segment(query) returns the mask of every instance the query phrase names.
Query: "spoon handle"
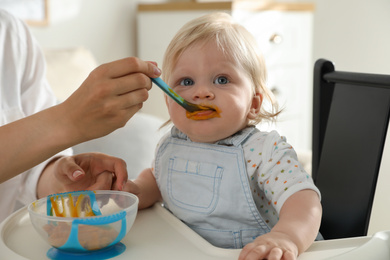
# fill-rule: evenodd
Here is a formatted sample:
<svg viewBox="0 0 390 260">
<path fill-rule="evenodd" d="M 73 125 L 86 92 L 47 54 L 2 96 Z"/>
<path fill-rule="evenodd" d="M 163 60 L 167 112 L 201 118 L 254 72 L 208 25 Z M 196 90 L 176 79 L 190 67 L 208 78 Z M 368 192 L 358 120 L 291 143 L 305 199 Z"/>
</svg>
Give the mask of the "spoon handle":
<svg viewBox="0 0 390 260">
<path fill-rule="evenodd" d="M 169 96 L 174 100 L 181 105 L 184 103 L 184 99 L 180 96 L 172 89 L 159 77 L 155 78 L 151 78 L 152 81 Z"/>
<path fill-rule="evenodd" d="M 203 110 L 199 106 L 191 103 L 185 100 L 171 88 L 159 77 L 155 78 L 151 78 L 152 82 L 154 83 L 161 89 L 170 97 L 189 112 L 195 112 L 193 111 Z"/>
</svg>

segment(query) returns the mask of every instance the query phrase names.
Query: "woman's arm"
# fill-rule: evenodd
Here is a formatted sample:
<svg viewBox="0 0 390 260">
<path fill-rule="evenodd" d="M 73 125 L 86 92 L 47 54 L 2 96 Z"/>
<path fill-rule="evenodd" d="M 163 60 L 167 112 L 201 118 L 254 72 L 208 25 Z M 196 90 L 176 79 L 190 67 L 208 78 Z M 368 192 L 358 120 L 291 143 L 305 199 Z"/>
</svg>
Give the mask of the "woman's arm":
<svg viewBox="0 0 390 260">
<path fill-rule="evenodd" d="M 93 71 L 80 87 L 66 100 L 60 104 L 37 113 L 30 116 L 0 127 L 0 141 L 1 145 L 0 156 L 0 183 L 13 177 L 40 163 L 59 152 L 76 144 L 106 135 L 118 128 L 123 127 L 130 118 L 142 107 L 142 103 L 148 98 L 148 91 L 152 86 L 150 78 L 159 76 L 160 72 L 154 64 L 135 58 L 127 58 L 121 60 L 102 65 Z"/>
</svg>

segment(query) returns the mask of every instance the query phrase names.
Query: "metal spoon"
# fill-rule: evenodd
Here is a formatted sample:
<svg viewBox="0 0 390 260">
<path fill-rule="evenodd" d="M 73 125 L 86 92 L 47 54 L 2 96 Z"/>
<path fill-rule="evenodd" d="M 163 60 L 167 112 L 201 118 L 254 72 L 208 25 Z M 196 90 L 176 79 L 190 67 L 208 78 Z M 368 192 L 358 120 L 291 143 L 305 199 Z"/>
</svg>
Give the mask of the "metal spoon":
<svg viewBox="0 0 390 260">
<path fill-rule="evenodd" d="M 209 107 L 196 105 L 185 100 L 180 96 L 164 82 L 161 78 L 157 77 L 158 78 L 151 78 L 152 81 L 170 97 L 185 109 L 190 112 L 192 112 L 204 110 L 214 110 L 214 109 Z"/>
</svg>

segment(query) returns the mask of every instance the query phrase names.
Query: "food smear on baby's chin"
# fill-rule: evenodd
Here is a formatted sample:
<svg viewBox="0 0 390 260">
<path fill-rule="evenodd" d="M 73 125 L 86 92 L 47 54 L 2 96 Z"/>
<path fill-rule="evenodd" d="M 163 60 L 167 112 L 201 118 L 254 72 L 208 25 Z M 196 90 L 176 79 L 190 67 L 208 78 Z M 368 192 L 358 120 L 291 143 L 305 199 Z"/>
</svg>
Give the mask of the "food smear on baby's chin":
<svg viewBox="0 0 390 260">
<path fill-rule="evenodd" d="M 200 110 L 192 112 L 186 111 L 186 117 L 192 120 L 205 120 L 213 118 L 220 117 L 221 110 L 216 106 L 200 105 L 200 106 L 202 110 Z"/>
</svg>

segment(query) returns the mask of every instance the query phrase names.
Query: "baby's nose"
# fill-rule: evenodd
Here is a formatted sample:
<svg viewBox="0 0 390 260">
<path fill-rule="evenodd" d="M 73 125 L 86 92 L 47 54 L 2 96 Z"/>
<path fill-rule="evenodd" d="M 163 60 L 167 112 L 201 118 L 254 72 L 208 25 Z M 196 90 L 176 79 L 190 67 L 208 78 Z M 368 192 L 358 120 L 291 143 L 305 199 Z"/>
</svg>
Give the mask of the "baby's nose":
<svg viewBox="0 0 390 260">
<path fill-rule="evenodd" d="M 205 86 L 198 86 L 195 91 L 194 94 L 194 99 L 213 99 L 215 97 L 213 92 L 209 87 Z"/>
</svg>

